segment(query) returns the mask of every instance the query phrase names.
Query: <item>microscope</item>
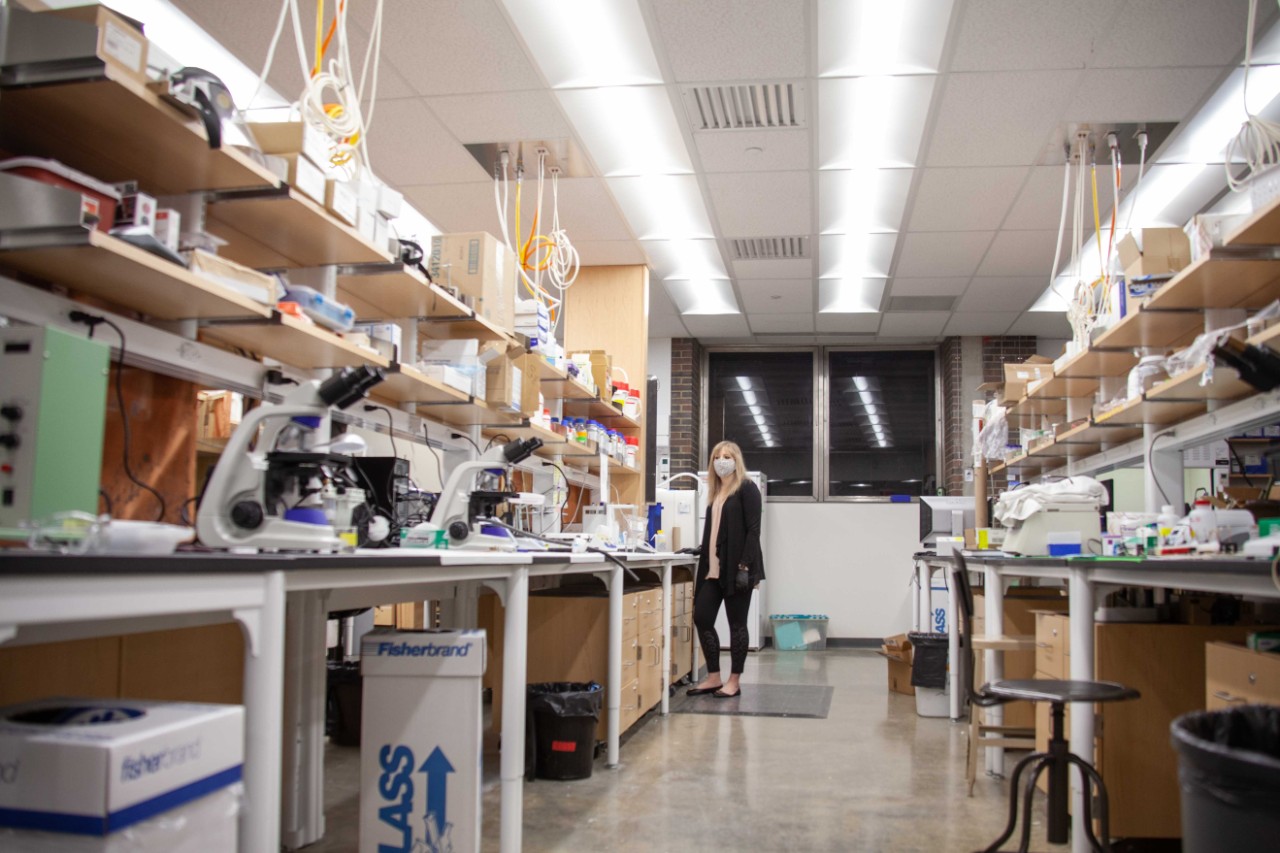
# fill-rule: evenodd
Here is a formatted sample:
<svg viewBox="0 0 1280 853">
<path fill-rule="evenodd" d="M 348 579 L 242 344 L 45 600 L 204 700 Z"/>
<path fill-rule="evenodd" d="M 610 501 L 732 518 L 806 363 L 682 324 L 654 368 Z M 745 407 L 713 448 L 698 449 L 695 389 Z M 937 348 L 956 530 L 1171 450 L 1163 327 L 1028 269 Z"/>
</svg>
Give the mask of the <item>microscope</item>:
<svg viewBox="0 0 1280 853">
<path fill-rule="evenodd" d="M 487 488 L 511 466 L 527 458 L 544 443 L 539 438 L 519 439 L 490 449 L 475 460 L 460 464 L 451 472 L 429 521 L 416 526 L 409 534 L 409 541 L 427 545 L 435 543 L 437 531 L 443 531 L 449 548 L 515 551 L 516 543 L 511 531 L 495 520 L 499 504 L 521 497 L 520 493 Z"/>
<path fill-rule="evenodd" d="M 353 501 L 363 509 L 364 496 L 357 487 L 349 456 L 340 453 L 316 432 L 331 407 L 344 409 L 364 398 L 368 390 L 386 378 L 382 369 L 364 366 L 344 369 L 327 379 L 303 382 L 287 394 L 279 405 L 263 404 L 248 414 L 233 434 L 213 472 L 197 511 L 197 532 L 205 546 L 267 550 L 336 551 L 344 544 L 335 531 L 334 522 L 352 527 Z M 326 502 L 341 512 L 326 511 Z"/>
</svg>

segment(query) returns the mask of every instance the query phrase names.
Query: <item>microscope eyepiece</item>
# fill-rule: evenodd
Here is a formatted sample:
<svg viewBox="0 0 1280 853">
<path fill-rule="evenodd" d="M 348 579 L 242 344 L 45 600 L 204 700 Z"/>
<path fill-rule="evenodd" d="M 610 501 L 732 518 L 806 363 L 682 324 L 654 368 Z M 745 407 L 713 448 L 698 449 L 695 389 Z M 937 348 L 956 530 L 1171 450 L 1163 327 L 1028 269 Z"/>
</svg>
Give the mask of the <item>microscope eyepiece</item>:
<svg viewBox="0 0 1280 853">
<path fill-rule="evenodd" d="M 324 381 L 317 390 L 317 394 L 325 404 L 340 409 L 345 409 L 366 396 L 368 390 L 383 381 L 386 373 L 383 369 L 366 365 L 355 368 L 345 368 Z"/>
<path fill-rule="evenodd" d="M 515 464 L 525 459 L 544 444 L 538 437 L 525 440 L 517 439 L 505 445 L 503 451 L 504 459 L 510 464 Z"/>
</svg>

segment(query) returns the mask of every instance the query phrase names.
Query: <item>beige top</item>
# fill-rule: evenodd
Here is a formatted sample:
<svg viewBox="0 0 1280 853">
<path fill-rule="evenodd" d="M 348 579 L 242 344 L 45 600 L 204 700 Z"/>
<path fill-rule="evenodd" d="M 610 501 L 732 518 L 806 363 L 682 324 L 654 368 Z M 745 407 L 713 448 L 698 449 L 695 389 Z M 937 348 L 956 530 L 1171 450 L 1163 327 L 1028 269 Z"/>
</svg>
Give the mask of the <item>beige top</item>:
<svg viewBox="0 0 1280 853">
<path fill-rule="evenodd" d="M 728 496 L 723 489 L 712 504 L 712 512 L 711 530 L 709 544 L 710 551 L 709 556 L 709 566 L 708 579 L 715 579 L 719 577 L 719 570 L 720 566 L 718 556 L 716 552 L 716 544 L 718 537 L 718 529 L 720 524 L 722 508 Z"/>
</svg>

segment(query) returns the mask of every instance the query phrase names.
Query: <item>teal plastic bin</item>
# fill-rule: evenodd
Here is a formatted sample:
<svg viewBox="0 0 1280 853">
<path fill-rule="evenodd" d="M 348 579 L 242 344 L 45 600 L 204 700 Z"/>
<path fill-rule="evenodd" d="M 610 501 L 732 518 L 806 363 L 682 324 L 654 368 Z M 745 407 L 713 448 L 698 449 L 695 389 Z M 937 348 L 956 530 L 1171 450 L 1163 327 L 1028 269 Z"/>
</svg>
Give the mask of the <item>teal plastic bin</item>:
<svg viewBox="0 0 1280 853">
<path fill-rule="evenodd" d="M 770 616 L 773 633 L 773 641 L 776 649 L 782 651 L 797 651 L 824 650 L 826 646 L 828 617 L 820 614 L 774 614 Z"/>
</svg>

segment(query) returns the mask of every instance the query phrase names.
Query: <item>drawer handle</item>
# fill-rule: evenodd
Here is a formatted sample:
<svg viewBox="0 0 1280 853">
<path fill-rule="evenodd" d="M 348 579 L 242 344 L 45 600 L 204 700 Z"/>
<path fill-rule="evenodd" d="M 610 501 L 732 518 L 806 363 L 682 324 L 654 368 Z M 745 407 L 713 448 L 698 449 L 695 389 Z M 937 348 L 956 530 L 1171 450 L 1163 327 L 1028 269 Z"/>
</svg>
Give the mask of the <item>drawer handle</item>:
<svg viewBox="0 0 1280 853">
<path fill-rule="evenodd" d="M 1216 698 L 1229 703 L 1245 703 L 1246 699 L 1243 697 L 1235 697 L 1227 691 L 1215 690 L 1212 695 Z"/>
<path fill-rule="evenodd" d="M 1053 647 L 1052 644 L 1048 643 L 1041 642 L 1037 642 L 1036 645 L 1037 648 L 1045 649 L 1049 649 Z"/>
</svg>

